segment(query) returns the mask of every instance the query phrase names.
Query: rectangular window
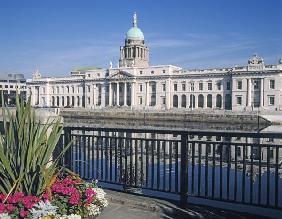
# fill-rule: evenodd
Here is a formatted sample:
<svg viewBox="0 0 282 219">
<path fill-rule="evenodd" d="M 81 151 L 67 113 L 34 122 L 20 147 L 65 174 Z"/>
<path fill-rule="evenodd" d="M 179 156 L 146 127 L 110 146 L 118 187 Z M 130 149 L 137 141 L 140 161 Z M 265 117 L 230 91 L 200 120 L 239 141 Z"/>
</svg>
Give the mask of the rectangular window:
<svg viewBox="0 0 282 219">
<path fill-rule="evenodd" d="M 242 81 L 237 81 L 237 88 L 238 90 L 242 90 Z"/>
<path fill-rule="evenodd" d="M 161 72 L 166 73 L 166 71 L 164 70 Z"/>
<path fill-rule="evenodd" d="M 90 97 L 88 97 L 88 104 L 90 104 Z"/>
<path fill-rule="evenodd" d="M 190 86 L 191 91 L 194 91 L 194 82 L 192 82 L 191 84 L 191 88 Z"/>
<path fill-rule="evenodd" d="M 237 156 L 241 157 L 242 154 L 241 149 L 242 151 L 241 147 L 238 147 L 237 150 Z"/>
<path fill-rule="evenodd" d="M 270 158 L 273 159 L 274 157 L 274 150 L 272 148 L 270 151 Z"/>
<path fill-rule="evenodd" d="M 212 83 L 210 81 L 208 84 L 208 90 L 212 90 Z"/>
<path fill-rule="evenodd" d="M 201 81 L 199 84 L 199 90 L 203 90 L 203 83 Z"/>
<path fill-rule="evenodd" d="M 164 97 L 162 97 L 162 104 L 165 105 L 166 103 L 166 98 Z"/>
<path fill-rule="evenodd" d="M 165 91 L 166 91 L 166 84 L 162 84 L 162 90 Z"/>
<path fill-rule="evenodd" d="M 275 97 L 273 96 L 269 96 L 268 99 L 269 105 L 272 106 L 275 104 Z"/>
<path fill-rule="evenodd" d="M 258 90 L 259 88 L 259 81 L 258 80 L 254 80 L 254 90 Z"/>
<path fill-rule="evenodd" d="M 217 84 L 217 90 L 221 90 L 221 83 L 219 81 Z"/>
<path fill-rule="evenodd" d="M 154 84 L 152 84 L 151 87 L 153 93 L 156 92 L 156 85 Z"/>
<path fill-rule="evenodd" d="M 140 75 L 141 74 L 144 72 L 140 71 Z"/>
<path fill-rule="evenodd" d="M 151 71 L 151 74 L 154 74 L 154 71 Z"/>
<path fill-rule="evenodd" d="M 186 89 L 186 84 L 184 83 L 182 83 L 182 91 L 185 91 Z"/>
<path fill-rule="evenodd" d="M 5 85 L 5 88 L 8 88 L 8 85 Z"/>
<path fill-rule="evenodd" d="M 139 97 L 139 105 L 142 105 L 142 97 Z"/>
<path fill-rule="evenodd" d="M 237 96 L 236 99 L 237 106 L 238 105 L 242 105 L 242 97 L 241 96 Z"/>
<path fill-rule="evenodd" d="M 2 85 L 0 85 L 0 88 L 2 88 Z"/>
<path fill-rule="evenodd" d="M 231 87 L 230 84 L 231 86 L 230 82 L 227 82 L 226 87 L 227 90 L 230 90 Z"/>
<path fill-rule="evenodd" d="M 174 91 L 177 91 L 177 84 L 174 84 Z"/>
<path fill-rule="evenodd" d="M 270 80 L 269 83 L 269 88 L 271 89 L 275 89 L 275 80 Z"/>
<path fill-rule="evenodd" d="M 88 88 L 88 92 L 90 92 L 90 85 L 88 85 L 87 88 Z"/>
<path fill-rule="evenodd" d="M 139 90 L 141 93 L 143 89 L 142 84 L 139 84 Z"/>
<path fill-rule="evenodd" d="M 13 88 L 13 85 L 10 85 L 10 88 Z"/>
</svg>

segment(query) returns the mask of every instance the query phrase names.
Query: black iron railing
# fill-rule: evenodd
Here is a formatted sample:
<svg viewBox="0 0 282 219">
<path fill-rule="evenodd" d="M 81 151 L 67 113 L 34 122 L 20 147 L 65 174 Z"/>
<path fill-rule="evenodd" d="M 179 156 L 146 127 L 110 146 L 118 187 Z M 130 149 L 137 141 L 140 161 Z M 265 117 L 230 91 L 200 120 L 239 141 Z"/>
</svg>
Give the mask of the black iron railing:
<svg viewBox="0 0 282 219">
<path fill-rule="evenodd" d="M 138 188 L 178 194 L 180 198 L 181 204 L 185 204 L 190 196 L 214 200 L 253 205 L 279 209 L 282 209 L 282 134 L 276 133 L 252 133 L 201 131 L 188 131 L 140 130 L 115 129 L 73 128 L 64 128 L 64 135 L 60 142 L 58 149 L 68 142 L 72 141 L 72 145 L 64 159 L 64 164 L 79 174 L 84 179 L 96 179 L 108 183 L 122 185 L 126 188 Z"/>
</svg>

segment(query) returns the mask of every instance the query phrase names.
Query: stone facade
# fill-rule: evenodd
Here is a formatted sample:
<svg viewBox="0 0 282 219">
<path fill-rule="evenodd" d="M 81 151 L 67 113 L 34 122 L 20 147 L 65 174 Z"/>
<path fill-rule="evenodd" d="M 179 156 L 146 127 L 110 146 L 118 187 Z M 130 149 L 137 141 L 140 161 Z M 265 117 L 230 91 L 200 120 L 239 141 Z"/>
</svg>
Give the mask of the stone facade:
<svg viewBox="0 0 282 219">
<path fill-rule="evenodd" d="M 11 74 L 0 75 L 0 101 L 2 106 L 2 92 L 5 104 L 9 106 L 12 106 L 16 104 L 16 94 L 17 94 L 21 97 L 19 98 L 25 99 L 26 97 L 26 79 L 25 79 L 23 74 L 13 74 L 9 73 Z"/>
<path fill-rule="evenodd" d="M 263 59 L 256 55 L 250 58 L 246 66 L 225 68 L 220 68 L 196 70 L 185 70 L 180 67 L 169 65 L 149 65 L 149 49 L 145 44 L 143 32 L 137 26 L 137 16 L 134 14 L 133 26 L 127 33 L 124 46 L 120 48 L 120 58 L 118 67 L 112 67 L 112 63 L 108 69 L 92 68 L 94 69 L 78 69 L 72 72 L 70 77 L 52 78 L 43 78 L 37 73 L 33 79 L 27 82 L 29 94 L 32 94 L 32 101 L 33 105 L 41 107 L 73 107 L 100 108 L 112 106 L 123 106 L 138 109 L 145 109 L 166 110 L 174 108 L 178 108 L 190 110 L 201 109 L 207 110 L 212 109 L 242 111 L 264 110 L 271 111 L 277 111 L 282 110 L 282 61 L 274 65 L 265 65 Z"/>
</svg>

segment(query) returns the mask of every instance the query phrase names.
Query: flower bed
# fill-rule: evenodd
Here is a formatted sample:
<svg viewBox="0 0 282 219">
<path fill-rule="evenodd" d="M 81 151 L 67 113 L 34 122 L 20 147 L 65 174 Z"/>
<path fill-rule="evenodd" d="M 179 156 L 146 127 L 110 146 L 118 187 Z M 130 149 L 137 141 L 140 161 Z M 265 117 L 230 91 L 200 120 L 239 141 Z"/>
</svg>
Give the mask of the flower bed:
<svg viewBox="0 0 282 219">
<path fill-rule="evenodd" d="M 101 213 L 101 211 L 109 204 L 105 198 L 105 193 L 102 189 L 97 187 L 97 181 L 89 183 L 84 181 L 77 176 L 69 175 L 62 177 L 58 177 L 50 187 L 39 197 L 30 195 L 26 195 L 21 192 L 15 192 L 14 194 L 6 195 L 0 194 L 0 219 L 17 218 L 45 218 L 51 219 L 55 218 L 64 219 L 75 219 L 89 217 L 95 217 Z"/>
</svg>

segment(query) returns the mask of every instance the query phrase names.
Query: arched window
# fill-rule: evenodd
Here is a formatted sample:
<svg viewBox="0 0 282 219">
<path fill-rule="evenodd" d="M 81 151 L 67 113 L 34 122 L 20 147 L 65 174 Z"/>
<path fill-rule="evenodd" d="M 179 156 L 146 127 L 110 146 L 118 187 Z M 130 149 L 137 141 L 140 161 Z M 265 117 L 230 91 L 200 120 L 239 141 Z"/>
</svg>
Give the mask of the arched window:
<svg viewBox="0 0 282 219">
<path fill-rule="evenodd" d="M 67 88 L 67 93 L 69 93 L 69 86 L 65 87 Z"/>
<path fill-rule="evenodd" d="M 212 108 L 212 96 L 213 95 L 209 94 L 207 96 L 207 106 L 208 108 Z"/>
<path fill-rule="evenodd" d="M 188 107 L 192 108 L 195 108 L 195 96 L 191 94 L 190 97 L 190 106 Z"/>
<path fill-rule="evenodd" d="M 52 106 L 55 106 L 55 98 L 56 97 L 52 96 Z"/>
<path fill-rule="evenodd" d="M 77 96 L 77 105 L 79 108 L 80 104 L 80 98 L 81 97 Z"/>
<path fill-rule="evenodd" d="M 67 96 L 67 106 L 70 106 L 70 98 L 71 97 Z"/>
<path fill-rule="evenodd" d="M 72 101 L 71 105 L 74 106 L 75 104 L 75 98 L 76 97 L 72 96 Z"/>
<path fill-rule="evenodd" d="M 57 96 L 56 100 L 57 98 L 57 105 L 59 108 L 59 97 Z"/>
<path fill-rule="evenodd" d="M 198 97 L 198 106 L 199 108 L 203 108 L 204 106 L 204 97 L 201 93 Z"/>
<path fill-rule="evenodd" d="M 178 108 L 178 97 L 179 96 L 175 95 L 173 97 L 173 107 Z"/>
<path fill-rule="evenodd" d="M 187 105 L 186 100 L 186 95 L 182 95 L 181 98 L 181 107 L 186 108 L 186 103 Z"/>
<path fill-rule="evenodd" d="M 225 109 L 227 110 L 231 110 L 232 103 L 231 96 L 230 94 L 226 94 L 225 97 Z"/>
<path fill-rule="evenodd" d="M 216 99 L 216 107 L 218 108 L 222 108 L 222 96 L 219 94 L 217 94 Z"/>
<path fill-rule="evenodd" d="M 62 106 L 66 105 L 64 103 L 64 95 L 62 98 Z"/>
</svg>

